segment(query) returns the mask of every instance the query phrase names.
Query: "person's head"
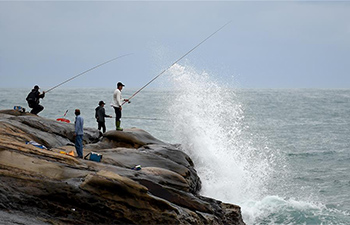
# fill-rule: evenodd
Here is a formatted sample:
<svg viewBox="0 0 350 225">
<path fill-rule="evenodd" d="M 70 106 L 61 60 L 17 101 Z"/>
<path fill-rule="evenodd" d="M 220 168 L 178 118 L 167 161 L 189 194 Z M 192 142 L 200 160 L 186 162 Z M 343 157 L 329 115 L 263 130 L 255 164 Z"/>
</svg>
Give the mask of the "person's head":
<svg viewBox="0 0 350 225">
<path fill-rule="evenodd" d="M 119 90 L 123 90 L 122 89 L 125 85 L 123 83 L 119 82 L 117 83 L 117 87 Z"/>
<path fill-rule="evenodd" d="M 79 109 L 75 109 L 75 114 L 76 116 L 80 115 L 80 110 Z"/>
<path fill-rule="evenodd" d="M 105 104 L 105 102 L 101 101 L 98 103 L 100 104 L 98 105 L 103 107 Z"/>
<path fill-rule="evenodd" d="M 35 85 L 34 88 L 34 90 L 39 90 L 40 89 L 38 85 Z"/>
</svg>

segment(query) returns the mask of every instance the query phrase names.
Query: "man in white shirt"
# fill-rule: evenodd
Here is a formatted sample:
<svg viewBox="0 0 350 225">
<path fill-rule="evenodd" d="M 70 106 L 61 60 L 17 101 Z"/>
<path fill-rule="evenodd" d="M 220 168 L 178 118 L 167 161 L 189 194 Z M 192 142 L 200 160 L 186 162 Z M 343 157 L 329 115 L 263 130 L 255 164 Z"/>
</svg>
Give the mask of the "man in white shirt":
<svg viewBox="0 0 350 225">
<path fill-rule="evenodd" d="M 122 131 L 124 129 L 120 127 L 121 122 L 120 119 L 122 115 L 122 109 L 123 101 L 127 102 L 130 100 L 126 99 L 123 99 L 122 101 L 121 93 L 122 90 L 125 85 L 120 82 L 118 82 L 117 85 L 117 87 L 114 92 L 113 97 L 113 103 L 112 105 L 115 111 L 116 117 L 116 130 Z"/>
</svg>

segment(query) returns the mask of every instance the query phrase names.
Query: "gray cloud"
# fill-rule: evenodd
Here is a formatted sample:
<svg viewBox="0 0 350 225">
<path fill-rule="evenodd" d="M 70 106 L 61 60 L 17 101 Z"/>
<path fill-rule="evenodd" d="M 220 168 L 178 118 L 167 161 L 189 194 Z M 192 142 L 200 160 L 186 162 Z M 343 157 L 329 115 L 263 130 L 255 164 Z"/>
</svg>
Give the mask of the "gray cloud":
<svg viewBox="0 0 350 225">
<path fill-rule="evenodd" d="M 198 69 L 211 71 L 219 80 L 230 80 L 232 74 L 242 87 L 349 87 L 350 25 L 350 2 L 165 2 L 130 2 L 124 1 L 108 2 L 28 2 L 0 2 L 0 70 L 1 80 L 0 87 L 27 87 L 37 83 L 48 88 L 66 79 L 113 57 L 131 52 L 135 55 L 114 62 L 89 73 L 84 78 L 72 81 L 66 86 L 108 86 L 118 80 L 122 80 L 134 87 L 140 87 L 210 34 L 228 21 L 232 20 L 231 24 L 186 58 L 188 62 Z M 103 77 L 102 82 L 96 82 L 96 77 Z"/>
</svg>

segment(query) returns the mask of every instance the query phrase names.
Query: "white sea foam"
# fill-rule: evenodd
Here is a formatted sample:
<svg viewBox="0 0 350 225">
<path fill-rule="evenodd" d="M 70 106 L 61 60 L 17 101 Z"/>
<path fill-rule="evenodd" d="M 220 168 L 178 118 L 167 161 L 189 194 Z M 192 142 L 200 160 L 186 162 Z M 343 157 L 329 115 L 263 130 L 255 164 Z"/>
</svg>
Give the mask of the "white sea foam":
<svg viewBox="0 0 350 225">
<path fill-rule="evenodd" d="M 289 225 L 304 224 L 318 224 L 323 225 L 347 224 L 347 218 L 350 216 L 345 212 L 335 209 L 331 209 L 320 203 L 293 199 L 285 199 L 278 196 L 267 196 L 259 201 L 248 201 L 240 205 L 244 209 L 243 216 L 247 224 L 267 224 L 271 225 L 280 224 Z"/>
<path fill-rule="evenodd" d="M 195 166 L 202 181 L 202 194 L 226 202 L 238 204 L 242 207 L 243 218 L 247 224 L 344 224 L 346 213 L 328 208 L 320 203 L 314 203 L 309 198 L 305 201 L 297 199 L 292 196 L 286 197 L 290 178 L 287 172 L 288 166 L 284 165 L 284 156 L 275 149 L 271 149 L 264 143 L 260 143 L 259 134 L 250 134 L 244 122 L 244 107 L 232 89 L 228 89 L 211 78 L 210 73 L 200 72 L 189 66 L 182 66 L 177 64 L 169 70 L 170 80 L 174 87 L 175 93 L 170 101 L 169 112 L 170 118 L 173 122 L 174 137 L 181 142 L 184 151 L 188 153 L 194 161 Z M 294 190 L 294 194 L 302 196 L 302 186 L 300 191 Z M 332 217 L 332 213 L 336 213 L 336 217 Z M 276 192 L 276 196 L 270 194 Z M 283 197 L 277 196 L 282 193 Z"/>
<path fill-rule="evenodd" d="M 269 159 L 266 153 L 261 149 L 257 149 L 251 145 L 250 141 L 242 137 L 244 115 L 242 106 L 236 97 L 232 89 L 228 89 L 211 80 L 209 74 L 205 72 L 197 72 L 193 68 L 186 66 L 182 66 L 177 64 L 171 68 L 170 73 L 176 94 L 174 98 L 171 102 L 169 113 L 174 123 L 175 131 L 174 135 L 180 140 L 184 149 L 193 159 L 198 172 L 203 184 L 202 190 L 202 194 L 208 196 L 227 202 L 237 203 L 252 199 L 258 198 L 263 195 L 266 185 L 265 185 L 272 172 Z"/>
</svg>

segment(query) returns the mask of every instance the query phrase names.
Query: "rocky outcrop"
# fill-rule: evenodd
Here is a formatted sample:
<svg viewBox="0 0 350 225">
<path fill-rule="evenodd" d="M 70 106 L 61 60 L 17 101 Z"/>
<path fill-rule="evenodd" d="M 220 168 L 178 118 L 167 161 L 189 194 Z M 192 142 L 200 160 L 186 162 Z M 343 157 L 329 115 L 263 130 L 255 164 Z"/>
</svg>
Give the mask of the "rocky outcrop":
<svg viewBox="0 0 350 225">
<path fill-rule="evenodd" d="M 156 139 L 144 130 L 134 128 L 123 131 L 109 131 L 102 135 L 98 130 L 91 128 L 84 128 L 84 156 L 92 151 L 103 155 L 101 162 L 81 159 L 65 154 L 75 150 L 74 145 L 74 125 L 47 119 L 27 113 L 22 113 L 12 110 L 1 110 L 0 115 L 0 211 L 0 215 L 16 214 L 40 224 L 217 224 L 243 224 L 239 206 L 225 203 L 199 195 L 201 183 L 190 157 L 180 150 L 180 146 L 168 144 Z M 25 143 L 29 141 L 34 141 L 48 148 L 42 149 L 30 144 Z M 136 165 L 141 165 L 142 169 L 138 170 L 131 169 Z"/>
</svg>

